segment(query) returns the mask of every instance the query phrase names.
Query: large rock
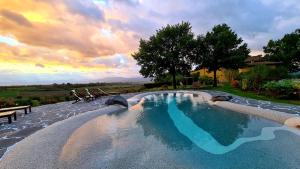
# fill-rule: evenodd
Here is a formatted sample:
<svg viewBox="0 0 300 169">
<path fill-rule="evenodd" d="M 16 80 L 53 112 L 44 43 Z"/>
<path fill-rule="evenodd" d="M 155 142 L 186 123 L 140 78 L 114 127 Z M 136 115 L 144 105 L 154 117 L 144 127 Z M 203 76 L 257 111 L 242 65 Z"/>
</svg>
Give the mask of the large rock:
<svg viewBox="0 0 300 169">
<path fill-rule="evenodd" d="M 232 99 L 234 97 L 230 96 L 214 96 L 210 99 L 215 102 L 216 101 L 228 101 Z"/>
<path fill-rule="evenodd" d="M 105 103 L 107 105 L 112 105 L 117 104 L 122 105 L 126 107 L 128 107 L 128 103 L 126 99 L 124 97 L 117 95 L 118 96 L 114 96 L 108 99 Z"/>
</svg>

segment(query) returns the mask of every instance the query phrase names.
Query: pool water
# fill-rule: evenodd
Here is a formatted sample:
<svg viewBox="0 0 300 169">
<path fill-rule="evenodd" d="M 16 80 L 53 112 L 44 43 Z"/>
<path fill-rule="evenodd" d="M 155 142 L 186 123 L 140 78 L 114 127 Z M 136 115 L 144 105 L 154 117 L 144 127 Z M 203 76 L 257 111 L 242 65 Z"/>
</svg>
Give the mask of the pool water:
<svg viewBox="0 0 300 169">
<path fill-rule="evenodd" d="M 128 111 L 112 114 L 103 115 L 90 121 L 78 128 L 70 137 L 64 146 L 60 154 L 58 165 L 62 168 L 93 168 L 202 168 L 206 169 L 249 168 L 268 168 L 273 169 L 300 168 L 300 135 L 298 131 L 286 127 L 274 122 L 255 116 L 234 112 L 216 107 L 213 107 L 205 103 L 200 95 L 184 93 L 179 93 L 171 94 L 164 94 L 148 95 L 138 104 L 128 109 Z"/>
</svg>

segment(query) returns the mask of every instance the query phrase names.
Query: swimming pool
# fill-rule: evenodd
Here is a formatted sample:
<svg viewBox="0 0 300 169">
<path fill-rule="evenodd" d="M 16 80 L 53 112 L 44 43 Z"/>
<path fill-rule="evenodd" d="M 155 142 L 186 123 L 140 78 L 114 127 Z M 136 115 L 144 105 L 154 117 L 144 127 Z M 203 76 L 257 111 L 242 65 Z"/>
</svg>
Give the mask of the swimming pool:
<svg viewBox="0 0 300 169">
<path fill-rule="evenodd" d="M 298 131 L 281 125 L 275 122 L 271 121 L 255 116 L 234 112 L 209 105 L 205 103 L 200 95 L 185 93 L 171 93 L 167 94 L 156 94 L 145 96 L 140 103 L 132 107 L 127 111 L 99 116 L 76 129 L 64 145 L 59 155 L 57 164 L 58 168 L 203 168 L 207 169 L 212 168 L 287 168 L 300 168 L 300 135 Z"/>
</svg>

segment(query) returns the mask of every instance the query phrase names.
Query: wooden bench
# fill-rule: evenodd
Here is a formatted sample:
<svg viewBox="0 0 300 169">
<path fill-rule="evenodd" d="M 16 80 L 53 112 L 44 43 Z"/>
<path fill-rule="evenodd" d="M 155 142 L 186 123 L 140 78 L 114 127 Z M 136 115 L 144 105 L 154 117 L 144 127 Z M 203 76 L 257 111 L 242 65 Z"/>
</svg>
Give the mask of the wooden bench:
<svg viewBox="0 0 300 169">
<path fill-rule="evenodd" d="M 15 107 L 4 108 L 0 109 L 0 113 L 3 112 L 14 111 L 19 110 L 23 110 L 24 109 L 26 115 L 27 113 L 27 109 L 28 109 L 30 113 L 31 111 L 31 106 L 29 105 L 25 106 L 21 106 Z"/>
<path fill-rule="evenodd" d="M 17 120 L 16 111 L 9 111 L 5 112 L 1 112 L 0 114 L 0 118 L 4 118 L 7 117 L 8 119 L 8 123 L 11 124 L 12 122 L 12 118 L 10 117 L 14 116 L 14 120 Z"/>
</svg>

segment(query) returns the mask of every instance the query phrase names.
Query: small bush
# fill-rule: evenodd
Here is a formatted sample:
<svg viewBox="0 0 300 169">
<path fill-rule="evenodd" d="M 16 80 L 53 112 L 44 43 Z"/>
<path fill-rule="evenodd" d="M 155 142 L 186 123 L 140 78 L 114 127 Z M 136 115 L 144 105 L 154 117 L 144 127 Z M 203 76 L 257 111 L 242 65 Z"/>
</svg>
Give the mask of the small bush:
<svg viewBox="0 0 300 169">
<path fill-rule="evenodd" d="M 23 96 L 19 95 L 15 98 L 18 99 L 22 99 L 22 97 Z"/>
<path fill-rule="evenodd" d="M 242 90 L 248 90 L 248 89 L 249 85 L 248 87 L 249 83 L 248 79 L 242 79 L 242 85 L 241 86 Z"/>
<path fill-rule="evenodd" d="M 20 106 L 25 105 L 30 105 L 31 104 L 31 100 L 27 98 L 24 98 L 16 100 L 16 105 Z"/>
<path fill-rule="evenodd" d="M 265 65 L 258 65 L 251 68 L 250 71 L 243 73 L 240 74 L 242 83 L 247 84 L 245 89 L 245 84 L 243 90 L 250 90 L 261 91 L 263 87 L 263 84 L 271 80 L 278 80 L 289 77 L 288 76 L 287 69 L 282 67 L 272 68 L 269 67 Z M 243 81 L 244 79 L 244 83 Z"/>
<path fill-rule="evenodd" d="M 275 81 L 271 81 L 265 84 L 264 87 L 267 90 L 271 90 L 275 91 L 275 90 L 279 91 L 281 90 L 288 91 L 286 90 L 292 91 L 297 88 L 293 87 L 296 86 L 292 80 L 286 79 L 285 80 Z"/>
<path fill-rule="evenodd" d="M 294 99 L 299 98 L 300 81 L 293 80 L 289 79 L 283 79 L 285 80 L 275 81 L 271 81 L 267 83 L 263 86 L 265 88 L 269 95 L 270 95 L 281 98 Z"/>
<path fill-rule="evenodd" d="M 205 76 L 203 76 L 199 78 L 199 82 L 204 85 L 212 85 L 213 83 L 213 79 L 211 77 Z"/>
<path fill-rule="evenodd" d="M 280 66 L 278 67 L 274 68 L 276 69 L 270 69 L 268 75 L 267 80 L 279 80 L 284 79 L 289 77 L 288 72 L 288 71 L 285 67 Z"/>
<path fill-rule="evenodd" d="M 231 86 L 237 88 L 239 87 L 239 81 L 237 80 L 232 80 L 231 82 Z"/>
<path fill-rule="evenodd" d="M 163 90 L 168 90 L 168 86 L 169 85 L 165 84 L 161 86 L 160 89 Z"/>
<path fill-rule="evenodd" d="M 6 103 L 4 99 L 2 98 L 0 98 L 0 108 L 1 108 L 5 107 L 5 103 Z"/>
<path fill-rule="evenodd" d="M 41 99 L 40 103 L 43 104 L 51 104 L 59 102 L 59 98 L 55 97 L 50 97 L 44 96 L 46 97 L 41 97 Z"/>
<path fill-rule="evenodd" d="M 42 99 L 38 96 L 32 96 L 28 98 L 31 100 L 36 100 L 40 101 Z"/>
<path fill-rule="evenodd" d="M 72 100 L 71 96 L 65 96 L 64 99 L 66 101 L 71 101 Z"/>
<path fill-rule="evenodd" d="M 14 98 L 10 98 L 6 99 L 0 98 L 0 108 L 10 107 L 18 105 L 16 104 L 18 103 L 16 103 Z"/>
<path fill-rule="evenodd" d="M 260 91 L 264 82 L 266 81 L 270 73 L 270 68 L 265 65 L 257 65 L 250 69 L 250 71 L 243 74 L 242 75 L 242 79 L 244 79 L 248 81 L 247 88 L 250 89 L 258 91 Z"/>
<path fill-rule="evenodd" d="M 34 106 L 39 106 L 40 105 L 40 101 L 38 100 L 31 100 L 31 106 L 36 107 Z"/>
<path fill-rule="evenodd" d="M 237 70 L 228 69 L 224 70 L 225 79 L 229 82 L 233 82 L 232 81 L 237 79 L 239 75 L 239 71 Z"/>
<path fill-rule="evenodd" d="M 201 88 L 201 84 L 198 82 L 193 82 L 192 87 L 194 89 L 200 89 Z"/>
<path fill-rule="evenodd" d="M 201 72 L 195 72 L 191 73 L 191 75 L 193 79 L 193 81 L 199 81 L 200 73 Z"/>
</svg>

